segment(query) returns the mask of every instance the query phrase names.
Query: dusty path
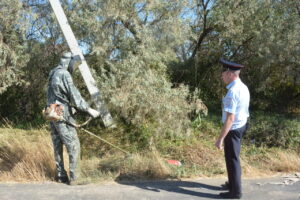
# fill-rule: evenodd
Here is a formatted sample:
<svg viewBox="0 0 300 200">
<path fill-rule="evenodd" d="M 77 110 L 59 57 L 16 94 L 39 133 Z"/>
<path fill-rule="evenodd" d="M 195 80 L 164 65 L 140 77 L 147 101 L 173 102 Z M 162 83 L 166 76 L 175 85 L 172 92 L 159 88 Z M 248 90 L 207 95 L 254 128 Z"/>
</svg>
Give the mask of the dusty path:
<svg viewBox="0 0 300 200">
<path fill-rule="evenodd" d="M 224 183 L 225 179 L 196 179 L 198 180 L 174 181 L 163 181 L 116 183 L 114 182 L 99 184 L 94 184 L 78 186 L 70 186 L 51 182 L 31 184 L 9 183 L 0 183 L 0 200 L 82 200 L 147 200 L 185 200 L 220 199 L 218 195 L 222 190 L 219 185 Z M 243 187 L 244 193 L 242 199 L 249 200 L 300 200 L 300 181 L 289 185 L 284 185 L 285 179 L 281 178 L 257 179 L 245 179 L 243 182 Z"/>
</svg>

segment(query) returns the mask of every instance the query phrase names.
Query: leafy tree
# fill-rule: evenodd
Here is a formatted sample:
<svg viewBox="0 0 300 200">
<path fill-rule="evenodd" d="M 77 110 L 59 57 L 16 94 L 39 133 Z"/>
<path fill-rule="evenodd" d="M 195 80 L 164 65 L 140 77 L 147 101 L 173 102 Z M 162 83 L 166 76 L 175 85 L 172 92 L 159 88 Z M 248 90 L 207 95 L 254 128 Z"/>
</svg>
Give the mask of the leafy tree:
<svg viewBox="0 0 300 200">
<path fill-rule="evenodd" d="M 68 14 L 72 23 L 73 28 L 78 31 L 80 41 L 84 41 L 88 48 L 90 64 L 93 68 L 104 96 L 110 103 L 112 110 L 127 124 L 133 125 L 142 131 L 146 127 L 151 128 L 152 134 L 156 136 L 171 135 L 185 135 L 190 125 L 188 114 L 193 106 L 186 101 L 189 95 L 187 87 L 183 86 L 173 89 L 166 72 L 169 63 L 178 61 L 174 49 L 185 40 L 188 27 L 180 17 L 182 10 L 187 3 L 186 1 L 94 1 L 90 4 L 86 4 L 80 1 L 76 1 L 71 5 L 68 6 L 69 10 Z"/>
<path fill-rule="evenodd" d="M 299 18 L 300 2 L 284 0 L 251 1 L 233 0 L 184 0 L 180 1 L 166 0 L 95 0 L 91 1 L 75 0 L 62 0 L 61 2 L 74 32 L 83 50 L 105 99 L 116 118 L 128 127 L 132 127 L 140 134 L 152 133 L 158 137 L 162 135 L 184 135 L 188 132 L 191 122 L 189 118 L 192 108 L 192 102 L 196 101 L 193 91 L 208 104 L 212 104 L 219 109 L 219 101 L 225 90 L 220 79 L 219 57 L 223 57 L 246 65 L 241 76 L 251 90 L 252 106 L 261 109 L 294 110 L 299 104 L 300 79 L 299 64 Z M 62 52 L 68 49 L 65 41 L 48 1 L 44 0 L 2 0 L 0 14 L 0 87 L 1 115 L 7 117 L 17 117 L 28 120 L 37 119 L 45 101 L 45 90 L 49 70 L 56 66 Z M 83 93 L 87 93 L 84 85 L 77 73 L 76 83 Z"/>
<path fill-rule="evenodd" d="M 173 81 L 187 83 L 194 88 L 200 88 L 202 91 L 202 96 L 208 103 L 215 99 L 220 99 L 221 92 L 220 74 L 218 61 L 220 57 L 242 63 L 247 66 L 242 73 L 242 77 L 249 86 L 251 91 L 253 105 L 259 108 L 265 109 L 270 108 L 284 110 L 299 105 L 299 69 L 299 16 L 299 3 L 295 1 L 235 1 L 231 0 L 219 1 L 193 1 L 192 9 L 197 17 L 190 18 L 190 23 L 198 40 L 191 39 L 186 48 L 185 57 L 191 55 L 190 59 L 185 60 L 185 62 L 173 65 L 170 68 L 173 75 Z"/>
<path fill-rule="evenodd" d="M 11 1 L 7 1 L 4 7 L 7 10 L 0 10 L 10 17 L 1 19 L 6 23 L 4 27 L 9 34 L 4 35 L 10 46 L 10 54 L 6 54 L 13 60 L 3 64 L 8 69 L 1 75 L 6 77 L 13 76 L 12 82 L 3 79 L 6 85 L 5 89 L 0 97 L 1 101 L 1 115 L 10 119 L 19 119 L 23 121 L 37 120 L 41 118 L 40 112 L 45 104 L 45 87 L 50 69 L 56 65 L 58 60 L 58 56 L 66 47 L 58 45 L 59 27 L 55 26 L 53 16 L 49 15 L 51 12 L 50 7 L 45 7 L 45 1 L 23 0 L 25 1 L 16 1 L 12 5 Z M 8 63 L 15 63 L 13 66 Z M 18 41 L 14 40 L 18 37 Z M 14 16 L 17 12 L 17 17 Z"/>
<path fill-rule="evenodd" d="M 0 94 L 6 91 L 9 86 L 14 85 L 19 85 L 25 83 L 22 79 L 22 69 L 28 61 L 29 56 L 26 52 L 26 42 L 24 37 L 24 33 L 26 29 L 26 19 L 24 16 L 25 14 L 22 9 L 22 5 L 20 1 L 16 0 L 2 0 L 0 3 L 0 67 Z"/>
<path fill-rule="evenodd" d="M 62 4 L 71 25 L 80 44 L 83 48 L 89 63 L 98 82 L 104 97 L 117 118 L 127 126 L 133 126 L 139 135 L 151 133 L 151 137 L 188 135 L 191 121 L 188 116 L 193 107 L 192 101 L 187 101 L 190 95 L 187 87 L 183 85 L 174 89 L 166 72 L 169 63 L 178 61 L 174 49 L 186 40 L 186 35 L 190 34 L 189 25 L 180 16 L 188 1 L 131 1 L 127 0 L 119 1 L 69 1 L 65 0 Z M 56 65 L 61 52 L 68 49 L 48 2 L 41 0 L 29 0 L 23 1 L 23 5 L 28 11 L 28 18 L 31 24 L 26 33 L 27 50 L 31 57 L 27 65 L 23 70 L 25 80 L 30 83 L 26 86 L 10 88 L 10 93 L 1 96 L 7 100 L 4 105 L 7 105 L 9 100 L 13 105 L 23 105 L 22 112 L 10 115 L 6 111 L 5 116 L 19 116 L 24 112 L 23 119 L 37 119 L 38 114 L 45 102 L 45 87 L 47 80 L 47 72 Z M 85 89 L 83 84 L 76 81 L 81 89 Z M 18 110 L 14 106 L 9 110 Z"/>
</svg>

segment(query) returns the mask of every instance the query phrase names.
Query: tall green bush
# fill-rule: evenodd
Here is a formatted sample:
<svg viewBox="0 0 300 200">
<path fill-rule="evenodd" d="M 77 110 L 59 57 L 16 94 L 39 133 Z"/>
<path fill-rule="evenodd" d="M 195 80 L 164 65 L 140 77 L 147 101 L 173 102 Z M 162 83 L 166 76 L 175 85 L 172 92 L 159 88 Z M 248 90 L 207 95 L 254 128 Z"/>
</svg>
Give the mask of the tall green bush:
<svg viewBox="0 0 300 200">
<path fill-rule="evenodd" d="M 144 127 L 146 126 L 153 127 L 153 135 L 158 137 L 168 134 L 166 133 L 177 135 L 186 135 L 190 126 L 190 121 L 187 114 L 192 111 L 193 103 L 188 103 L 189 91 L 185 85 L 172 89 L 172 85 L 168 79 L 149 67 L 149 63 L 144 62 L 141 57 L 132 56 L 130 59 L 122 61 L 122 62 L 109 65 L 109 69 L 113 73 L 101 73 L 99 81 L 102 91 L 105 91 L 106 100 L 108 98 L 112 108 L 118 117 L 125 120 L 126 123 L 140 127 Z"/>
<path fill-rule="evenodd" d="M 27 27 L 26 19 L 23 18 L 25 13 L 22 7 L 22 3 L 18 0 L 2 0 L 0 3 L 0 67 L 0 94 L 6 91 L 10 86 L 15 85 L 19 85 L 24 84 L 24 80 L 22 78 L 23 73 L 22 68 L 25 66 L 29 59 L 29 55 L 26 51 L 26 43 L 24 35 Z"/>
<path fill-rule="evenodd" d="M 295 118 L 291 118 L 287 116 L 278 114 L 266 113 L 256 112 L 258 113 L 253 113 L 251 117 L 250 128 L 247 133 L 245 138 L 256 145 L 261 146 L 267 145 L 269 147 L 298 148 L 299 148 L 300 144 L 300 123 L 299 119 Z"/>
</svg>

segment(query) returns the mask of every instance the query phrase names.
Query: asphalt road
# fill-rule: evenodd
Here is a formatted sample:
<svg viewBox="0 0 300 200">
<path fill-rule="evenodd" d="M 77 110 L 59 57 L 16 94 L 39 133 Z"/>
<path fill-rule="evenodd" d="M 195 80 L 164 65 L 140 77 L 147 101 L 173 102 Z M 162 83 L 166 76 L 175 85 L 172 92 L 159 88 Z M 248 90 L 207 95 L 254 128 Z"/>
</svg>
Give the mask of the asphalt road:
<svg viewBox="0 0 300 200">
<path fill-rule="evenodd" d="M 174 181 L 158 181 L 136 182 L 119 182 L 121 183 L 111 182 L 107 183 L 72 186 L 50 182 L 40 183 L 29 183 L 25 184 L 17 183 L 0 183 L 0 200 L 82 200 L 148 200 L 190 200 L 213 199 L 220 199 L 218 195 L 222 191 L 220 184 L 224 183 L 225 179 L 192 179 L 194 180 Z M 300 181 L 289 185 L 283 183 L 287 182 L 281 177 L 277 178 L 261 179 L 243 179 L 243 199 L 248 200 L 300 200 Z"/>
</svg>

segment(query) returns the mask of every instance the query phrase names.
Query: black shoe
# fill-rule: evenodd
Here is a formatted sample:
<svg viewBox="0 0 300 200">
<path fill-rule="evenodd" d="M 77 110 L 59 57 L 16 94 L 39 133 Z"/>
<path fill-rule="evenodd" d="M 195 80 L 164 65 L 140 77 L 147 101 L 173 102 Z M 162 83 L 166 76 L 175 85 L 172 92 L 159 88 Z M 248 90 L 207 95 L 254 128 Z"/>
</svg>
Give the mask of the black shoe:
<svg viewBox="0 0 300 200">
<path fill-rule="evenodd" d="M 225 183 L 221 185 L 221 188 L 224 190 L 229 190 L 230 186 L 229 187 L 229 183 L 227 180 Z"/>
<path fill-rule="evenodd" d="M 226 192 L 218 194 L 224 199 L 241 199 L 242 195 L 240 194 L 233 194 L 229 192 Z"/>
<path fill-rule="evenodd" d="M 56 179 L 55 180 L 59 183 L 69 184 L 70 182 L 68 176 L 63 176 L 65 177 L 56 177 Z"/>
</svg>

